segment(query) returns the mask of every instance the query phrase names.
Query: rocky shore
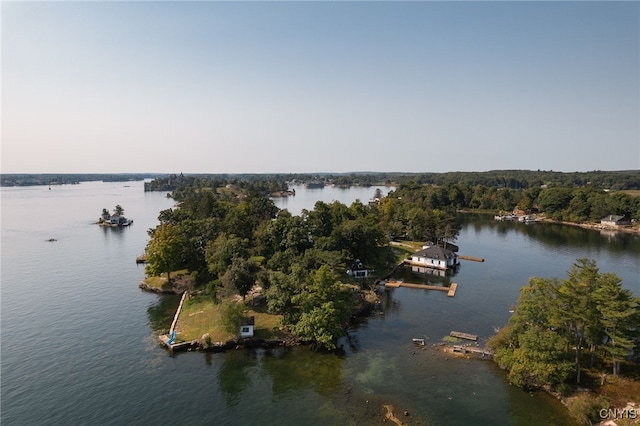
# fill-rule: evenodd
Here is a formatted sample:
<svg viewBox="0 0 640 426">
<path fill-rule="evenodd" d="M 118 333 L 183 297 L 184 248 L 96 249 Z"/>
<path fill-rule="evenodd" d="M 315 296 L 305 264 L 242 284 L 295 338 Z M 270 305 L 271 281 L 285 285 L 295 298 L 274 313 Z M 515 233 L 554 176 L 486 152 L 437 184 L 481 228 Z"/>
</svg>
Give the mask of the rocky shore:
<svg viewBox="0 0 640 426">
<path fill-rule="evenodd" d="M 284 339 L 277 339 L 269 340 L 257 338 L 236 339 L 225 342 L 214 342 L 210 344 L 198 339 L 187 342 L 174 343 L 168 343 L 169 336 L 165 335 L 160 335 L 159 339 L 161 343 L 173 352 L 188 351 L 215 352 L 222 352 L 233 349 L 264 349 L 287 346 L 296 346 L 302 343 L 300 341 L 291 336 Z"/>
</svg>

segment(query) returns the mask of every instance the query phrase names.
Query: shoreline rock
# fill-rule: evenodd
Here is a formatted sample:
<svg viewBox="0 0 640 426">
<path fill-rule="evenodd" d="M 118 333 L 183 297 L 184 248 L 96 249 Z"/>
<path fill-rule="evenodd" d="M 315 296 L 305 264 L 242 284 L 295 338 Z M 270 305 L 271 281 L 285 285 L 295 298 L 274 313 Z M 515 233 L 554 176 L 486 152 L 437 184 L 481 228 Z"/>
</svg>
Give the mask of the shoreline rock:
<svg viewBox="0 0 640 426">
<path fill-rule="evenodd" d="M 139 288 L 145 291 L 147 291 L 159 294 L 180 294 L 185 290 L 177 290 L 179 289 L 173 287 L 169 288 L 160 288 L 151 286 L 143 280 L 139 283 Z"/>
</svg>

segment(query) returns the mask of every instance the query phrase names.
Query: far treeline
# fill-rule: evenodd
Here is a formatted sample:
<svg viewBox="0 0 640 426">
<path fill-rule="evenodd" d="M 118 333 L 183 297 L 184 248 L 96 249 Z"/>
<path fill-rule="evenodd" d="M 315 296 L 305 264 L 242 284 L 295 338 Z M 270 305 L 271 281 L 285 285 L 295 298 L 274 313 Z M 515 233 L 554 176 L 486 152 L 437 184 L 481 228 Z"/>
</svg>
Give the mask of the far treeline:
<svg viewBox="0 0 640 426">
<path fill-rule="evenodd" d="M 163 177 L 167 174 L 149 173 L 122 173 L 100 174 L 80 174 L 76 173 L 62 174 L 7 174 L 5 173 L 0 175 L 1 186 L 24 186 L 47 185 L 57 185 L 78 184 L 82 182 L 96 181 L 111 182 L 117 182 L 138 181 L 146 179 Z"/>
<path fill-rule="evenodd" d="M 289 183 L 321 182 L 345 187 L 352 186 L 398 185 L 412 182 L 419 184 L 435 185 L 460 184 L 475 186 L 516 189 L 520 190 L 544 186 L 551 187 L 567 187 L 571 188 L 589 186 L 595 188 L 615 191 L 622 190 L 640 190 L 640 170 L 622 171 L 561 172 L 553 171 L 507 170 L 494 170 L 496 171 L 474 172 L 418 173 L 394 172 L 315 173 L 231 174 L 175 174 L 146 183 L 145 189 L 149 191 L 171 191 L 180 186 L 180 180 L 188 179 L 192 185 L 199 181 L 214 180 L 240 182 L 250 182 L 263 181 L 278 185 L 283 188 Z"/>
<path fill-rule="evenodd" d="M 216 187 L 228 184 L 244 189 L 251 187 L 252 191 L 265 195 L 287 191 L 290 181 L 301 183 L 320 180 L 327 184 L 344 185 L 394 185 L 398 187 L 389 197 L 397 200 L 404 196 L 410 198 L 403 203 L 405 208 L 398 210 L 397 202 L 388 214 L 390 223 L 390 234 L 398 236 L 403 235 L 402 230 L 412 226 L 421 226 L 414 219 L 428 214 L 430 209 L 467 209 L 506 213 L 517 209 L 527 213 L 542 213 L 549 219 L 579 223 L 590 222 L 594 223 L 609 215 L 623 216 L 629 220 L 640 221 L 640 171 L 567 173 L 523 171 L 491 171 L 487 172 L 457 172 L 434 174 L 397 174 L 385 173 L 334 175 L 301 175 L 297 174 L 251 175 L 174 175 L 145 183 L 145 190 L 177 191 L 177 197 L 182 188 L 201 187 Z M 405 209 L 425 209 L 422 213 L 415 210 L 410 213 Z"/>
</svg>

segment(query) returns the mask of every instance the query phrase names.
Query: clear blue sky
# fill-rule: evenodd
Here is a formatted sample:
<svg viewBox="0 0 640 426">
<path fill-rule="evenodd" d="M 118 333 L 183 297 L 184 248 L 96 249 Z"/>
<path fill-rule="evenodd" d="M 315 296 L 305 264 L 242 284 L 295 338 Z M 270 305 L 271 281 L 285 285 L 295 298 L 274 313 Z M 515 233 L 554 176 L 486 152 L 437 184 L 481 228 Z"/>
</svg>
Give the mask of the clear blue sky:
<svg viewBox="0 0 640 426">
<path fill-rule="evenodd" d="M 640 2 L 37 2 L 2 2 L 2 136 L 1 165 L 3 173 L 76 172 L 183 172 L 187 173 L 400 171 L 431 172 L 518 169 L 573 171 L 640 169 Z"/>
</svg>

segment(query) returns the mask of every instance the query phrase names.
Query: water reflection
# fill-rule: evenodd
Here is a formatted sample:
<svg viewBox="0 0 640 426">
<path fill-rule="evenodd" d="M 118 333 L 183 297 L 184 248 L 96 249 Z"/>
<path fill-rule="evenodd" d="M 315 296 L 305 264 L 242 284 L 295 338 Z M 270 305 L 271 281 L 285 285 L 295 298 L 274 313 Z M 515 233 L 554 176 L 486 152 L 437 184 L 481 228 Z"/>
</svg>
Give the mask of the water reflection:
<svg viewBox="0 0 640 426">
<path fill-rule="evenodd" d="M 218 387 L 222 392 L 228 407 L 232 407 L 238 404 L 241 400 L 240 396 L 243 391 L 252 384 L 251 378 L 249 372 L 251 368 L 257 366 L 256 353 L 252 351 L 229 351 L 223 359 L 223 361 L 217 373 L 217 379 Z"/>
<path fill-rule="evenodd" d="M 158 298 L 157 303 L 148 307 L 147 312 L 150 326 L 155 333 L 161 334 L 169 329 L 173 320 L 175 313 L 181 297 L 180 295 L 163 295 Z"/>
<path fill-rule="evenodd" d="M 452 281 L 452 278 L 459 274 L 462 264 L 454 268 L 446 270 L 447 271 L 433 268 L 428 268 L 414 265 L 410 266 L 405 265 L 405 266 L 398 268 L 394 273 L 392 278 L 396 280 L 401 280 L 409 283 L 413 283 L 431 285 L 440 285 L 448 288 Z"/>
<path fill-rule="evenodd" d="M 476 233 L 480 234 L 483 228 L 495 229 L 496 234 L 505 237 L 512 233 L 525 235 L 545 245 L 552 247 L 573 247 L 580 248 L 589 247 L 599 252 L 606 247 L 606 251 L 633 253 L 640 256 L 640 235 L 604 230 L 588 229 L 577 226 L 570 226 L 554 223 L 527 224 L 518 222 L 507 222 L 495 221 L 489 215 L 461 214 L 463 222 L 472 227 Z"/>
<path fill-rule="evenodd" d="M 263 359 L 262 366 L 272 380 L 272 390 L 275 395 L 280 397 L 293 396 L 308 388 L 323 396 L 332 396 L 341 387 L 342 379 L 344 358 L 337 353 L 320 353 L 312 351 L 306 346 L 292 348 L 280 348 L 269 351 Z"/>
</svg>

